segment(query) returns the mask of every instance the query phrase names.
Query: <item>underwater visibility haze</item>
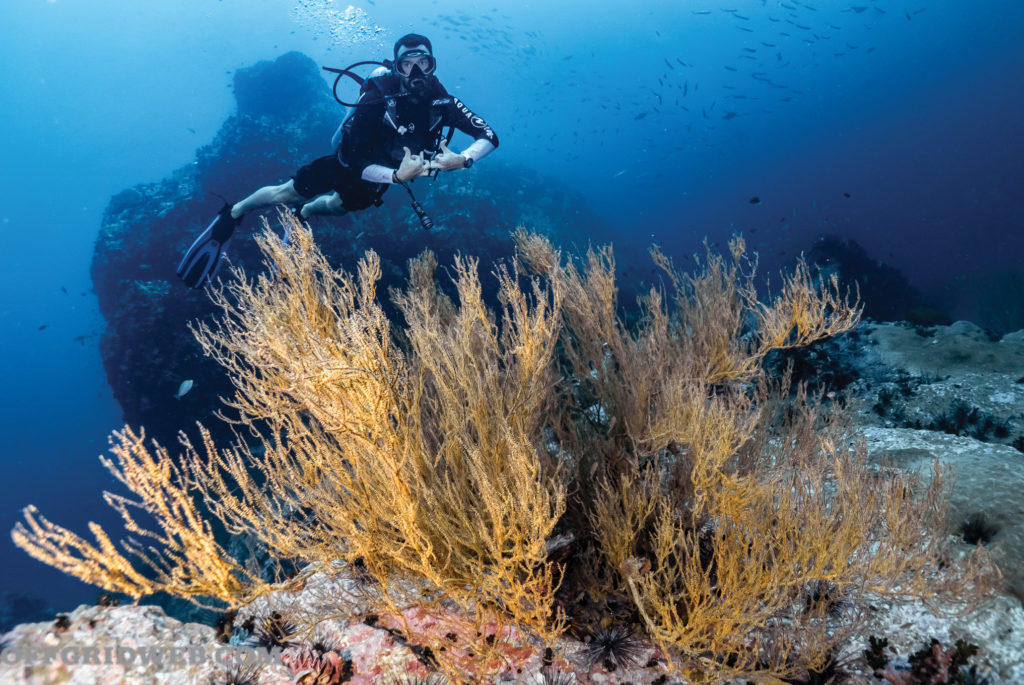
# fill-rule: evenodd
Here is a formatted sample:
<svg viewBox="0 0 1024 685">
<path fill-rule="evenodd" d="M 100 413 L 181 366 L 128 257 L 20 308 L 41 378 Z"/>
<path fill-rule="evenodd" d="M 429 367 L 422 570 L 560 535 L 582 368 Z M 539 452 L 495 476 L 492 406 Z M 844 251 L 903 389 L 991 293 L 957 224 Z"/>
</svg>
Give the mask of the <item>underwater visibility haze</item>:
<svg viewBox="0 0 1024 685">
<path fill-rule="evenodd" d="M 194 160 L 197 148 L 209 144 L 234 108 L 233 79 L 236 71 L 296 50 L 323 67 L 389 57 L 396 37 L 415 31 L 432 39 L 439 80 L 494 128 L 502 145 L 479 165 L 517 164 L 574 191 L 610 232 L 627 280 L 654 280 L 645 248 L 655 243 L 681 264 L 707 240 L 720 246 L 740 232 L 767 274 L 792 265 L 796 256 L 820 243 L 856 242 L 867 264 L 903 274 L 894 287 L 912 288 L 940 319 L 968 319 L 998 334 L 1024 328 L 1024 46 L 1024 3 L 999 0 L 974 4 L 949 0 L 788 0 L 485 3 L 464 1 L 192 0 L 175 4 L 121 0 L 9 0 L 0 7 L 0 88 L 1 224 L 5 243 L 0 312 L 5 378 L 0 528 L 10 530 L 28 503 L 82 534 L 89 520 L 119 531 L 119 518 L 102 502 L 101 491 L 120 487 L 95 459 L 122 418 L 101 366 L 99 344 L 104 329 L 89 271 L 102 215 L 112 196 L 139 183 L 154 183 Z M 34 619 L 33 608 L 63 608 L 95 600 L 97 591 L 33 560 L 3 539 L 0 584 L 14 620 Z M 261 177 L 258 169 L 236 168 L 235 184 L 252 189 L 286 179 Z M 879 312 L 907 294 L 861 286 Z M 167 244 L 160 259 L 176 264 L 187 244 Z M 601 240 L 579 226 L 576 246 Z M 257 221 L 250 219 L 235 240 L 248 240 Z M 529 196 L 509 196 L 507 204 L 530 203 Z M 397 188 L 387 202 L 408 202 Z M 211 218 L 221 201 L 208 196 Z M 454 150 L 469 143 L 456 134 Z"/>
</svg>

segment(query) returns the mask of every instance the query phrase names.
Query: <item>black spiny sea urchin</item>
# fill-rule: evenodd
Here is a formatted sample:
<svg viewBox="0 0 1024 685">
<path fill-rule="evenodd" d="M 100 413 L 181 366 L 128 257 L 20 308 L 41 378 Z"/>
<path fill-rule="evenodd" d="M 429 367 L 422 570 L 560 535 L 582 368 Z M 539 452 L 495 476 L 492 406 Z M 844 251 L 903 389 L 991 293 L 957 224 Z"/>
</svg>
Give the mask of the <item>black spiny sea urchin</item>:
<svg viewBox="0 0 1024 685">
<path fill-rule="evenodd" d="M 591 640 L 583 651 L 583 658 L 590 669 L 600 664 L 608 671 L 613 671 L 621 667 L 628 667 L 636 665 L 639 661 L 644 646 L 634 635 L 631 629 L 623 626 L 614 625 L 606 628 L 602 627 L 596 630 Z"/>
<path fill-rule="evenodd" d="M 999 531 L 998 527 L 993 524 L 983 512 L 976 512 L 969 515 L 962 525 L 959 532 L 965 543 L 973 545 L 980 544 L 987 544 Z"/>
<path fill-rule="evenodd" d="M 253 633 L 253 639 L 258 645 L 267 649 L 278 647 L 287 648 L 293 644 L 289 638 L 297 632 L 297 628 L 292 623 L 285 621 L 278 612 L 274 612 L 269 616 L 257 621 Z"/>
</svg>

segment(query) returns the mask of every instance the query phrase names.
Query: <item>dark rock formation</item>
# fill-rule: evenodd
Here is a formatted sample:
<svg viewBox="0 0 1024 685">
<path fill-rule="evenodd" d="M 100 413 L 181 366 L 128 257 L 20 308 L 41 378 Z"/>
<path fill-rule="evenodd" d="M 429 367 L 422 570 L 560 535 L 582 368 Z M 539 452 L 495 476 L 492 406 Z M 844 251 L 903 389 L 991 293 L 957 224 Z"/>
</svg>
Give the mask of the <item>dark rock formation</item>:
<svg viewBox="0 0 1024 685">
<path fill-rule="evenodd" d="M 145 426 L 149 435 L 172 447 L 178 429 L 192 430 L 197 420 L 215 429 L 220 424 L 211 415 L 222 406 L 218 398 L 232 394 L 231 384 L 217 365 L 202 356 L 187 323 L 215 314 L 205 293 L 187 290 L 174 274 L 180 257 L 221 206 L 218 194 L 235 201 L 263 185 L 285 181 L 300 165 L 331 152 L 329 142 L 343 114 L 313 61 L 296 52 L 240 70 L 233 79 L 238 111 L 223 124 L 213 143 L 198 150 L 195 160 L 159 183 L 141 184 L 116 194 L 105 211 L 92 262 L 92 279 L 107 326 L 100 345 L 108 380 L 129 424 Z M 344 217 L 317 218 L 311 223 L 319 244 L 335 265 L 351 269 L 366 249 L 373 248 L 381 255 L 385 286 L 400 284 L 408 258 L 430 247 L 444 266 L 460 250 L 480 257 L 483 273 L 492 261 L 511 254 L 509 232 L 520 223 L 541 230 L 563 244 L 607 240 L 607 234 L 579 196 L 531 170 L 508 166 L 500 151 L 472 170 L 444 175 L 434 182 L 422 179 L 413 188 L 437 227 L 425 234 L 401 189 L 390 189 L 383 206 Z M 252 272 L 262 268 L 252 234 L 262 225 L 258 216 L 248 216 L 230 244 L 230 261 Z M 183 379 L 194 379 L 194 389 L 179 401 L 173 397 Z M 262 213 L 276 224 L 276 211 Z"/>
<path fill-rule="evenodd" d="M 953 322 L 947 314 L 929 301 L 910 284 L 902 273 L 893 267 L 870 257 L 861 245 L 854 240 L 832 235 L 824 235 L 818 237 L 806 253 L 808 262 L 821 268 L 827 273 L 835 272 L 844 286 L 857 287 L 864 306 L 864 316 L 879 321 L 905 320 L 920 325 L 947 325 Z"/>
</svg>

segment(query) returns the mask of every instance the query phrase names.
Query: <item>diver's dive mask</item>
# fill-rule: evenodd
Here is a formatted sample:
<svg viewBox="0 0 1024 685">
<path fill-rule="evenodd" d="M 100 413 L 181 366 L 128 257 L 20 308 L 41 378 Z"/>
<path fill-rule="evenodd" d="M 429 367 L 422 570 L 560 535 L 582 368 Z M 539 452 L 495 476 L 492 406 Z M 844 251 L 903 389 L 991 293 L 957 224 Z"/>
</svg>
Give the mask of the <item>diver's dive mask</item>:
<svg viewBox="0 0 1024 685">
<path fill-rule="evenodd" d="M 421 93 L 427 89 L 427 76 L 434 72 L 436 65 L 434 58 L 427 53 L 411 52 L 402 56 L 395 64 L 395 70 L 408 89 L 415 93 Z"/>
<path fill-rule="evenodd" d="M 408 53 L 396 62 L 396 70 L 400 76 L 408 78 L 421 78 L 427 75 L 432 74 L 437 64 L 431 55 L 424 53 Z"/>
</svg>

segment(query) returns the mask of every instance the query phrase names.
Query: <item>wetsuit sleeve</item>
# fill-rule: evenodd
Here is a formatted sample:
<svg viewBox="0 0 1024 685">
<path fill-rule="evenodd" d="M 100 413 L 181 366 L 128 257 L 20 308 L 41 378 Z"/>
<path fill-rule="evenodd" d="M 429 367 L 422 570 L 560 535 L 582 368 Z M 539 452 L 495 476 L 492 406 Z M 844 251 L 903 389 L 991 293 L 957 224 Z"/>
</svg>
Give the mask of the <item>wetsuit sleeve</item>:
<svg viewBox="0 0 1024 685">
<path fill-rule="evenodd" d="M 373 183 L 390 184 L 394 183 L 394 175 L 395 169 L 377 164 L 371 164 L 364 168 L 361 174 L 361 179 Z"/>
<path fill-rule="evenodd" d="M 473 153 L 474 160 L 481 157 L 499 144 L 497 136 L 483 118 L 475 114 L 460 100 L 453 96 L 451 102 L 446 111 L 446 119 L 445 124 L 453 126 L 460 131 L 474 138 L 474 142 L 467 150 L 483 153 L 478 155 Z M 477 145 L 480 141 L 484 141 L 494 147 L 487 147 L 481 143 Z"/>
</svg>

